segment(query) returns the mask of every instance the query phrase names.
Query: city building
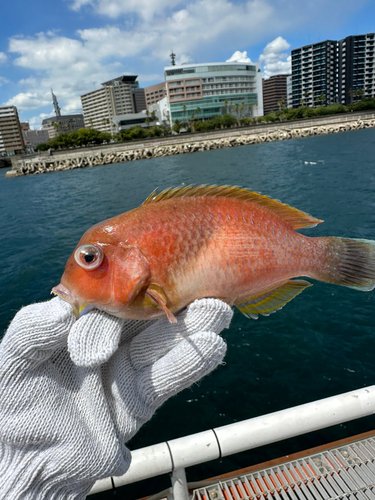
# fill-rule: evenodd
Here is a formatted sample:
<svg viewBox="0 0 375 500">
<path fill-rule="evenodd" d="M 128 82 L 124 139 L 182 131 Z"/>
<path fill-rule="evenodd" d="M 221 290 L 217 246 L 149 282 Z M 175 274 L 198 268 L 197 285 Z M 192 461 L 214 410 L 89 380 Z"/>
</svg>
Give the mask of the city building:
<svg viewBox="0 0 375 500">
<path fill-rule="evenodd" d="M 72 131 L 78 130 L 85 127 L 84 119 L 82 114 L 74 114 L 72 115 L 59 115 L 53 116 L 43 120 L 41 130 L 43 131 L 47 131 L 49 138 L 53 138 L 57 136 L 62 133 L 68 133 Z"/>
<path fill-rule="evenodd" d="M 162 99 L 167 95 L 166 88 L 166 84 L 167 83 L 164 82 L 157 84 L 145 88 L 145 93 L 147 109 L 150 105 L 152 105 L 156 103 Z"/>
<path fill-rule="evenodd" d="M 287 108 L 291 108 L 292 106 L 292 75 L 289 75 L 287 78 Z"/>
<path fill-rule="evenodd" d="M 185 64 L 180 66 L 174 65 L 165 68 L 165 74 L 167 98 L 169 104 L 171 121 L 190 119 L 193 114 L 196 119 L 207 120 L 226 113 L 230 113 L 239 116 L 263 116 L 262 85 L 260 63 L 245 64 L 236 62 L 232 63 L 219 63 Z"/>
<path fill-rule="evenodd" d="M 22 133 L 26 149 L 29 150 L 35 150 L 36 146 L 40 144 L 43 144 L 47 142 L 49 138 L 49 135 L 48 130 L 33 130 L 27 129 L 29 130 L 22 130 Z"/>
<path fill-rule="evenodd" d="M 302 104 L 310 106 L 327 105 L 334 103 L 349 104 L 365 98 L 375 98 L 375 33 L 369 33 L 364 35 L 349 36 L 339 41 L 329 40 L 295 49 L 291 52 L 292 64 L 292 107 L 297 107 Z"/>
<path fill-rule="evenodd" d="M 25 148 L 17 108 L 14 106 L 0 106 L 0 155 L 5 156 L 10 156 L 21 153 L 23 152 Z"/>
<path fill-rule="evenodd" d="M 135 113 L 139 113 L 147 109 L 146 103 L 145 90 L 144 88 L 138 88 L 134 90 L 132 90 L 133 98 Z"/>
<path fill-rule="evenodd" d="M 148 109 L 150 115 L 154 111 L 157 118 L 157 124 L 163 125 L 171 128 L 170 113 L 170 108 L 167 96 L 165 97 L 153 104 L 150 104 Z"/>
<path fill-rule="evenodd" d="M 139 112 L 141 113 L 127 114 L 113 117 L 113 122 L 116 126 L 116 131 L 119 132 L 122 130 L 125 130 L 135 126 L 140 126 L 144 128 L 152 126 L 156 124 L 156 121 L 151 121 L 149 116 L 147 116 L 146 111 Z"/>
<path fill-rule="evenodd" d="M 263 110 L 265 115 L 273 111 L 281 110 L 283 107 L 287 107 L 287 77 L 290 75 L 282 74 L 278 74 L 280 75 L 275 75 L 266 80 L 263 80 Z"/>
<path fill-rule="evenodd" d="M 136 80 L 138 76 L 124 75 L 104 83 L 101 88 L 87 93 L 81 96 L 81 100 L 86 127 L 90 127 L 103 132 L 113 132 L 115 125 L 113 122 L 113 117 L 128 114 L 133 114 L 143 110 L 140 108 L 146 109 L 144 90 L 139 88 L 139 84 Z"/>
<path fill-rule="evenodd" d="M 302 105 L 313 107 L 319 104 L 328 105 L 337 102 L 337 94 L 338 90 L 336 78 L 337 68 L 337 59 L 338 41 L 327 40 L 327 41 L 309 45 L 296 49 L 292 50 L 291 54 L 292 64 L 292 107 L 296 108 Z"/>
<path fill-rule="evenodd" d="M 338 90 L 339 97 L 342 104 L 348 104 L 359 100 L 364 97 L 369 98 L 375 97 L 375 33 L 355 36 L 349 36 L 339 42 L 339 67 Z"/>
</svg>

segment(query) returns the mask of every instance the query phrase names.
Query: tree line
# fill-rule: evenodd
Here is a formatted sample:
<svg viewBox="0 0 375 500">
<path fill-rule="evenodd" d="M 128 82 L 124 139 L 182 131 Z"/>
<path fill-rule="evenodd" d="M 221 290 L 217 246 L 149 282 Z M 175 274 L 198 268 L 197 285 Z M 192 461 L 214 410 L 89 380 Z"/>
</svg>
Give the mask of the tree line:
<svg viewBox="0 0 375 500">
<path fill-rule="evenodd" d="M 190 119 L 174 121 L 172 128 L 173 132 L 178 133 L 182 131 L 189 132 L 201 132 L 232 127 L 256 125 L 263 122 L 267 123 L 292 120 L 344 113 L 363 111 L 369 109 L 375 109 L 375 98 L 347 105 L 333 104 L 326 106 L 320 105 L 314 108 L 302 105 L 297 108 L 290 108 L 280 105 L 279 110 L 271 112 L 264 116 L 258 117 L 241 117 L 240 105 L 236 116 L 226 113 L 204 121 L 199 119 L 199 107 Z M 104 144 L 112 142 L 120 142 L 167 136 L 172 134 L 172 130 L 164 125 L 149 126 L 145 128 L 138 125 L 114 134 L 99 131 L 92 128 L 85 128 L 61 134 L 36 147 L 36 151 L 46 151 L 50 149 L 64 149 Z"/>
</svg>

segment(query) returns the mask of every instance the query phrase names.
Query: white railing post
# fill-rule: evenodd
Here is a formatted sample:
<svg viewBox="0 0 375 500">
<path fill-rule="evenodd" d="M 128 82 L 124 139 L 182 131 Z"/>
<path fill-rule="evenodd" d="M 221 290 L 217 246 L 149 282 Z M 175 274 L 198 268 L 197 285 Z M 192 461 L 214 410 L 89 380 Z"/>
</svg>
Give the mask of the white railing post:
<svg viewBox="0 0 375 500">
<path fill-rule="evenodd" d="M 185 468 L 219 458 L 300 435 L 374 414 L 375 410 L 375 385 L 342 394 L 261 416 L 183 437 L 137 450 L 132 452 L 132 463 L 127 473 L 120 477 L 108 478 L 97 482 L 91 491 L 91 494 L 121 486 L 152 477 L 173 472 L 172 477 L 174 500 L 189 500 L 186 484 Z"/>
<path fill-rule="evenodd" d="M 173 471 L 171 476 L 173 500 L 189 500 L 189 495 L 186 476 L 185 469 L 183 468 L 178 468 Z"/>
</svg>

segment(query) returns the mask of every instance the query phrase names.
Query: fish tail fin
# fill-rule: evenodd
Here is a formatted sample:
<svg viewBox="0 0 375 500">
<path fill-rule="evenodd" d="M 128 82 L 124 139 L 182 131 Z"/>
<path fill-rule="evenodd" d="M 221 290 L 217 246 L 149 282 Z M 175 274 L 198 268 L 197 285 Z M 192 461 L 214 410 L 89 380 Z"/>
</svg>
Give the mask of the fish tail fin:
<svg viewBox="0 0 375 500">
<path fill-rule="evenodd" d="M 328 237 L 320 239 L 324 241 L 325 251 L 322 255 L 321 267 L 318 271 L 311 274 L 312 277 L 325 282 L 345 286 L 362 291 L 372 291 L 375 287 L 375 241 L 363 239 L 355 239 L 332 237 Z"/>
</svg>

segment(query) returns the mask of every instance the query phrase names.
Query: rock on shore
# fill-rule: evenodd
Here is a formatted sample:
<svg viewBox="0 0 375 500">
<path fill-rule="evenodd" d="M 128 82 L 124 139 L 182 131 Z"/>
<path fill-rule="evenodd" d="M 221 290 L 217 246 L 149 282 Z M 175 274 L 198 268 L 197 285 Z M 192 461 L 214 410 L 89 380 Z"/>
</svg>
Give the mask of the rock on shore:
<svg viewBox="0 0 375 500">
<path fill-rule="evenodd" d="M 295 128 L 286 126 L 266 133 L 257 133 L 251 132 L 240 135 L 210 140 L 198 140 L 176 145 L 161 145 L 154 147 L 139 147 L 116 152 L 112 151 L 108 152 L 74 153 L 60 155 L 56 152 L 53 157 L 34 158 L 22 161 L 20 165 L 6 173 L 6 177 L 11 177 L 88 167 L 160 157 L 181 154 L 253 144 L 326 134 L 336 133 L 375 127 L 375 119 L 370 120 L 358 120 L 350 122 L 329 124 L 324 126 L 316 126 L 300 128 Z"/>
</svg>

